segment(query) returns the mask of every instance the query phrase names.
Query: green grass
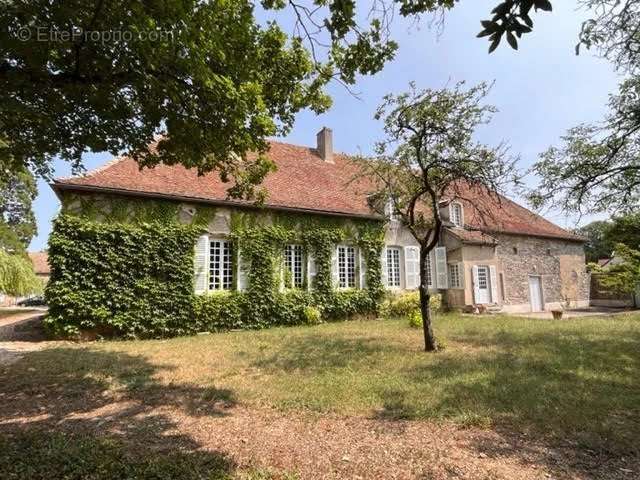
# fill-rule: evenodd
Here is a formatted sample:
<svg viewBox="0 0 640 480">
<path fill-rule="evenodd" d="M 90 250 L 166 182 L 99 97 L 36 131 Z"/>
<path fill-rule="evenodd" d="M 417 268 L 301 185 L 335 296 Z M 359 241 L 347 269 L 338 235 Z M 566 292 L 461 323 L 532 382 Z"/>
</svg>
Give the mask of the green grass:
<svg viewBox="0 0 640 480">
<path fill-rule="evenodd" d="M 409 328 L 405 321 L 359 321 L 321 325 L 314 327 L 280 328 L 256 332 L 237 332 L 160 341 L 106 342 L 34 352 L 9 369 L 0 370 L 0 392 L 26 392 L 30 395 L 61 396 L 69 403 L 89 395 L 99 399 L 105 390 L 145 399 L 151 406 L 157 398 L 170 399 L 188 408 L 191 400 L 210 402 L 210 415 L 220 414 L 220 403 L 228 406 L 238 403 L 321 414 L 326 412 L 394 419 L 422 419 L 453 422 L 461 425 L 502 428 L 576 442 L 589 447 L 636 454 L 640 445 L 640 315 L 553 321 L 503 317 L 468 317 L 449 315 L 437 317 L 434 329 L 447 348 L 436 355 L 421 351 L 421 331 Z"/>
<path fill-rule="evenodd" d="M 69 436 L 58 433 L 34 434 L 25 433 L 0 438 L 0 471 L 4 480 L 48 480 L 52 478 L 63 478 L 67 480 L 113 479 L 196 480 L 230 480 L 231 463 L 223 455 L 200 452 L 176 452 L 151 455 L 141 455 L 131 454 L 122 443 L 109 439 L 97 439 L 85 436 Z"/>
</svg>

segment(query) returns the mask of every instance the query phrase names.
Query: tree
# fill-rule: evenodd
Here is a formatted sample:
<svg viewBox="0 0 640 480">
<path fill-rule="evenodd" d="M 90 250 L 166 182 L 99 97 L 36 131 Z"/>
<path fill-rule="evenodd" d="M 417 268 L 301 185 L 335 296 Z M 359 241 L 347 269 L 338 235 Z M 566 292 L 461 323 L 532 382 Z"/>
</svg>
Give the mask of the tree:
<svg viewBox="0 0 640 480">
<path fill-rule="evenodd" d="M 622 243 L 615 246 L 616 257 L 621 258 L 622 261 L 611 266 L 607 266 L 603 268 L 595 266 L 593 271 L 596 273 L 605 273 L 600 278 L 601 285 L 613 292 L 624 294 L 632 294 L 637 291 L 638 285 L 640 285 L 640 251 L 632 249 Z"/>
<path fill-rule="evenodd" d="M 620 85 L 618 94 L 610 96 L 608 115 L 599 124 L 583 124 L 569 130 L 562 140 L 561 146 L 551 148 L 542 154 L 532 171 L 542 178 L 540 185 L 531 195 L 533 206 L 557 205 L 566 212 L 599 212 L 612 211 L 624 214 L 638 208 L 640 200 L 640 103 L 640 38 L 637 33 L 640 29 L 640 0 L 609 1 L 605 0 L 588 0 L 580 3 L 594 11 L 594 17 L 583 24 L 578 47 L 592 48 L 603 57 L 609 59 L 619 71 L 628 76 Z"/>
<path fill-rule="evenodd" d="M 15 254 L 10 254 L 0 247 L 0 292 L 14 296 L 22 296 L 42 292 L 42 283 L 35 274 L 31 260 L 26 256 Z"/>
<path fill-rule="evenodd" d="M 268 148 L 266 137 L 288 133 L 298 111 L 307 108 L 320 113 L 331 106 L 323 87 L 333 79 L 347 86 L 355 84 L 356 76 L 376 74 L 393 57 L 399 45 L 390 37 L 390 26 L 396 12 L 405 17 L 427 14 L 441 15 L 456 4 L 455 0 L 380 0 L 372 3 L 353 0 L 262 0 L 259 4 L 264 10 L 288 10 L 296 20 L 291 32 L 285 32 L 277 23 L 258 21 L 252 0 L 154 0 L 143 2 L 119 2 L 112 0 L 76 0 L 70 1 L 26 0 L 3 2 L 0 12 L 0 138 L 5 138 L 13 155 L 12 169 L 26 167 L 47 178 L 51 173 L 51 159 L 57 156 L 71 163 L 76 170 L 82 169 L 82 154 L 89 151 L 131 155 L 142 166 L 179 163 L 203 173 L 217 169 L 223 180 L 231 180 L 230 196 L 251 197 L 256 186 L 273 167 L 263 154 Z M 536 8 L 546 7 L 546 2 L 534 1 Z M 247 157 L 249 151 L 259 152 L 258 157 Z"/>
<path fill-rule="evenodd" d="M 608 221 L 597 220 L 590 223 L 578 229 L 576 233 L 581 236 L 585 237 L 587 241 L 585 245 L 586 262 L 596 262 L 600 259 L 610 257 L 613 251 L 615 242 L 611 242 L 609 238 L 609 233 L 612 223 Z"/>
<path fill-rule="evenodd" d="M 371 203 L 382 214 L 389 199 L 393 212 L 409 230 L 421 246 L 420 259 L 420 301 L 426 351 L 435 351 L 438 347 L 433 331 L 427 275 L 429 254 L 438 244 L 443 226 L 443 220 L 440 209 L 441 202 L 458 198 L 470 199 L 478 195 L 498 196 L 506 182 L 514 178 L 514 162 L 507 158 L 507 149 L 504 144 L 493 148 L 474 141 L 473 135 L 477 127 L 489 122 L 496 108 L 482 104 L 490 88 L 485 83 L 466 89 L 463 83 L 458 83 L 453 89 L 418 91 L 412 83 L 410 92 L 398 95 L 387 95 L 376 113 L 376 119 L 383 119 L 386 139 L 377 145 L 377 157 L 372 160 L 359 160 L 363 177 L 372 179 L 374 191 L 371 198 L 378 200 Z M 478 214 L 491 215 L 478 206 Z"/>
<path fill-rule="evenodd" d="M 23 166 L 10 166 L 11 158 L 7 151 L 7 144 L 0 139 L 0 246 L 12 251 L 24 251 L 37 231 L 35 216 L 32 209 L 32 203 L 37 194 L 37 189 L 35 179 L 32 173 Z"/>
<path fill-rule="evenodd" d="M 636 212 L 631 214 L 622 216 L 616 216 L 612 218 L 611 224 L 605 234 L 605 240 L 612 245 L 619 244 L 623 244 L 631 249 L 640 251 L 640 213 Z"/>
</svg>

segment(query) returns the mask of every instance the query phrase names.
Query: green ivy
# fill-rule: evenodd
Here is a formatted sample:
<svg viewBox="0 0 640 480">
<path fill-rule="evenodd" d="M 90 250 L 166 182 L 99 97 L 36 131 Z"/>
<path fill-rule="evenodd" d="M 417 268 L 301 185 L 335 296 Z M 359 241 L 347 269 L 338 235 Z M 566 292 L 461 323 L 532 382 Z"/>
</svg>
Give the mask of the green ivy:
<svg viewBox="0 0 640 480">
<path fill-rule="evenodd" d="M 384 292 L 381 280 L 381 258 L 384 230 L 381 222 L 295 214 L 278 214 L 261 210 L 234 211 L 231 216 L 230 237 L 240 251 L 247 277 L 247 290 L 195 295 L 193 287 L 194 243 L 215 215 L 215 208 L 202 206 L 191 212 L 189 225 L 179 223 L 179 204 L 174 202 L 111 197 L 97 199 L 86 195 L 65 198 L 63 212 L 55 222 L 49 250 L 52 273 L 46 294 L 50 307 L 47 323 L 56 334 L 76 335 L 83 330 L 91 330 L 97 333 L 131 337 L 162 337 L 208 331 L 317 323 L 319 315 L 322 320 L 337 320 L 359 315 L 374 315 L 378 311 Z M 333 283 L 331 263 L 336 243 L 348 242 L 361 248 L 367 268 L 365 289 L 335 290 Z M 288 244 L 301 244 L 305 255 L 313 255 L 317 267 L 313 285 L 281 291 L 284 246 Z"/>
<path fill-rule="evenodd" d="M 100 334 L 133 337 L 157 337 L 186 334 L 193 330 L 193 278 L 194 244 L 199 233 L 195 227 L 187 225 L 154 223 L 139 225 L 100 223 L 62 214 L 56 220 L 49 241 L 50 280 L 45 290 L 49 311 L 45 324 L 57 335 L 71 336 L 87 330 Z"/>
</svg>

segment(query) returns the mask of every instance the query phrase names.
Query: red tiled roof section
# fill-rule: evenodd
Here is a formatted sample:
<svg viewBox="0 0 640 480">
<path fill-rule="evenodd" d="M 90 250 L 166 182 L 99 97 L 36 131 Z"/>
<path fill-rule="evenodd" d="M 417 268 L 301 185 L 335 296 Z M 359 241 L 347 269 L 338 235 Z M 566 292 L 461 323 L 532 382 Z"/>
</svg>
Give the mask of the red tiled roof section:
<svg viewBox="0 0 640 480">
<path fill-rule="evenodd" d="M 363 181 L 352 182 L 357 170 L 345 155 L 334 154 L 334 163 L 325 162 L 314 149 L 272 141 L 268 156 L 277 164 L 277 171 L 268 175 L 263 184 L 268 193 L 266 206 L 310 210 L 325 212 L 370 216 L 374 215 L 368 205 L 366 188 L 361 188 Z M 97 170 L 82 176 L 56 180 L 56 184 L 86 186 L 167 195 L 212 201 L 224 201 L 230 184 L 222 182 L 216 172 L 198 176 L 195 170 L 190 170 L 178 165 L 172 166 L 160 165 L 150 169 L 139 170 L 138 164 L 130 158 L 124 157 Z"/>
<path fill-rule="evenodd" d="M 579 241 L 584 241 L 583 238 L 556 225 L 537 214 L 521 206 L 509 199 L 501 195 L 489 192 L 484 188 L 462 185 L 457 185 L 451 195 L 463 205 L 465 229 L 478 230 L 490 233 L 506 233 L 556 238 Z"/>
<path fill-rule="evenodd" d="M 50 275 L 50 268 L 48 262 L 48 256 L 47 252 L 29 252 L 28 254 L 33 264 L 34 270 L 36 274 L 45 275 Z"/>
<path fill-rule="evenodd" d="M 478 230 L 468 230 L 463 228 L 455 227 L 451 227 L 446 230 L 464 243 L 470 244 L 489 245 L 494 245 L 498 243 L 496 239 L 489 235 Z"/>
<path fill-rule="evenodd" d="M 369 206 L 367 196 L 372 190 L 372 183 L 361 178 L 357 182 L 353 180 L 358 171 L 356 165 L 345 154 L 334 154 L 334 163 L 325 162 L 314 148 L 299 146 L 273 141 L 267 156 L 277 165 L 277 171 L 270 173 L 262 184 L 269 194 L 265 203 L 267 207 L 291 209 L 354 216 L 376 216 Z M 227 199 L 226 192 L 230 185 L 222 182 L 216 172 L 198 176 L 196 171 L 179 165 L 172 166 L 160 165 L 153 168 L 140 170 L 137 162 L 124 156 L 82 176 L 57 179 L 53 188 L 89 187 L 95 189 L 146 194 L 215 202 L 223 202 Z M 465 226 L 472 230 L 480 230 L 489 233 L 497 232 L 558 238 L 581 241 L 582 239 L 509 200 L 504 197 L 468 188 L 456 188 L 456 196 L 464 206 Z M 252 202 L 238 202 L 248 205 Z"/>
</svg>

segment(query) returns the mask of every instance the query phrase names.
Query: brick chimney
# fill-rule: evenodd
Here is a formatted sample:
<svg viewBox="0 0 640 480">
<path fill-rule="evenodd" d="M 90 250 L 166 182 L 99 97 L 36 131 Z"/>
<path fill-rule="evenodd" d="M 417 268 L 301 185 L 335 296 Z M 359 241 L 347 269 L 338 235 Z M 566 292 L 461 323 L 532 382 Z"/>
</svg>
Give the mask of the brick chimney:
<svg viewBox="0 0 640 480">
<path fill-rule="evenodd" d="M 334 163 L 333 156 L 333 147 L 332 130 L 324 126 L 317 134 L 317 149 L 318 153 L 322 159 L 326 162 L 330 163 Z"/>
</svg>

